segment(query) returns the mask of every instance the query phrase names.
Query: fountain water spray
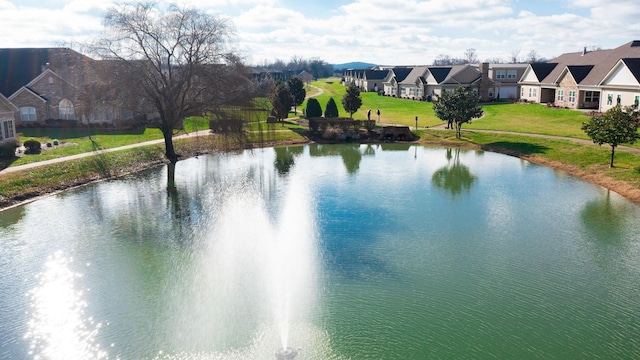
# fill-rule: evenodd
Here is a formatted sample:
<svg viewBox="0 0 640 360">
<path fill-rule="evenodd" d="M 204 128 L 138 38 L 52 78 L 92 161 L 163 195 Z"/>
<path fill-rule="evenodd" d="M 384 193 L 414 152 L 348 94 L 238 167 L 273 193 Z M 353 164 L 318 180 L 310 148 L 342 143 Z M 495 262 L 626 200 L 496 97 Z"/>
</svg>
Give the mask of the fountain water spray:
<svg viewBox="0 0 640 360">
<path fill-rule="evenodd" d="M 276 356 L 276 360 L 294 360 L 298 354 L 298 350 L 290 348 L 283 348 L 276 351 L 275 356 Z"/>
</svg>

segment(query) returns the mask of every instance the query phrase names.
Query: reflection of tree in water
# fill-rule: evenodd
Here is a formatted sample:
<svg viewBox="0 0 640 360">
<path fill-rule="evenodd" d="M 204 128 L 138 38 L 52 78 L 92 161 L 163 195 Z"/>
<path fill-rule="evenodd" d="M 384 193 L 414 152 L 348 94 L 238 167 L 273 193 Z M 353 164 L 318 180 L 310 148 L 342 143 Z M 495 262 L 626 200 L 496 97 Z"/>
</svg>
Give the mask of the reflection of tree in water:
<svg viewBox="0 0 640 360">
<path fill-rule="evenodd" d="M 477 177 L 471 173 L 468 167 L 460 163 L 459 155 L 460 153 L 460 149 L 455 149 L 455 152 L 452 156 L 452 149 L 446 149 L 446 157 L 449 162 L 449 164 L 435 171 L 432 177 L 432 181 L 433 185 L 448 192 L 453 196 L 459 195 L 464 190 L 469 191 Z"/>
<path fill-rule="evenodd" d="M 279 175 L 286 175 L 291 169 L 295 163 L 294 158 L 296 155 L 300 155 L 303 151 L 303 147 L 299 146 L 293 147 L 275 147 L 274 150 L 276 154 L 276 157 L 274 161 L 275 168 L 277 169 Z"/>
<path fill-rule="evenodd" d="M 375 156 L 375 149 L 369 145 L 362 152 L 359 144 L 325 144 L 321 145 L 315 144 L 309 146 L 310 152 L 310 156 L 341 156 L 346 169 L 349 174 L 354 174 L 359 170 L 359 166 L 363 155 L 368 156 Z"/>
<path fill-rule="evenodd" d="M 622 206 L 617 206 L 611 201 L 610 191 L 607 191 L 607 197 L 594 200 L 587 203 L 581 213 L 582 220 L 586 230 L 590 237 L 602 244 L 608 244 L 612 245 L 621 243 L 623 237 L 622 230 L 625 217 L 626 219 L 625 208 Z"/>
<path fill-rule="evenodd" d="M 340 153 L 341 156 L 346 169 L 349 174 L 354 174 L 358 171 L 360 162 L 361 162 L 362 156 L 361 151 L 360 153 L 359 145 L 352 146 L 344 146 Z"/>
</svg>

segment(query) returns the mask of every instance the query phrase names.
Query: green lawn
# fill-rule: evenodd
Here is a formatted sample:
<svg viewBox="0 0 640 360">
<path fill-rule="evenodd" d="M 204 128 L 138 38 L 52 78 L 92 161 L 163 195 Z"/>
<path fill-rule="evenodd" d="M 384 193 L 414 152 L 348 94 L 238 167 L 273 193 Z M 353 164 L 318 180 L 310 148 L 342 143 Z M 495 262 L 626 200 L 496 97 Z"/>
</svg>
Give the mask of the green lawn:
<svg viewBox="0 0 640 360">
<path fill-rule="evenodd" d="M 502 103 L 482 104 L 485 116 L 463 125 L 463 129 L 474 129 L 508 131 L 522 133 L 528 133 L 588 139 L 587 135 L 581 130 L 582 123 L 590 120 L 584 111 L 556 108 L 550 108 L 540 104 Z M 418 116 L 418 126 L 421 128 L 444 124 L 434 115 L 432 103 L 406 99 L 402 99 L 378 95 L 372 92 L 361 92 L 363 105 L 353 117 L 357 119 L 366 119 L 367 110 L 372 108 L 372 119 L 376 119 L 375 111 L 380 108 L 382 124 L 392 124 L 409 126 L 413 128 L 415 124 L 415 117 Z M 348 116 L 341 105 L 341 100 L 346 91 L 337 78 L 318 80 L 312 84 L 323 89 L 325 93 L 317 97 L 324 110 L 329 97 L 333 96 L 338 105 L 341 116 Z M 637 143 L 634 147 L 640 147 Z"/>
<path fill-rule="evenodd" d="M 47 142 L 52 142 L 55 138 L 62 144 L 76 144 L 71 146 L 63 146 L 50 150 L 44 150 L 39 154 L 33 154 L 16 159 L 10 164 L 13 166 L 42 161 L 101 149 L 111 148 L 153 140 L 162 138 L 161 130 L 149 128 L 145 129 L 123 130 L 116 130 L 95 128 L 91 129 L 81 128 L 25 128 L 19 130 L 19 140 L 21 143 L 32 138 L 40 142 L 45 149 Z"/>
<path fill-rule="evenodd" d="M 579 138 L 588 139 L 588 136 L 580 129 L 583 122 L 589 121 L 590 117 L 586 115 L 584 111 L 566 109 L 550 108 L 540 104 L 526 104 L 516 103 L 514 104 L 502 103 L 496 104 L 487 104 L 483 105 L 484 115 L 481 119 L 474 120 L 471 124 L 464 124 L 462 128 L 509 131 Z"/>
</svg>

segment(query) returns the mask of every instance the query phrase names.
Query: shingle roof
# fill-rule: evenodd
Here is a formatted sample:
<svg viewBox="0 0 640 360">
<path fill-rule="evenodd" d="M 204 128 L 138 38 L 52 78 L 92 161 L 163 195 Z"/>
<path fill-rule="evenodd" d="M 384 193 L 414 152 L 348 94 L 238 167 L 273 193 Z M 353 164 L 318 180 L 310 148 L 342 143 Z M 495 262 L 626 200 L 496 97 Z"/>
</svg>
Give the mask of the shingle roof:
<svg viewBox="0 0 640 360">
<path fill-rule="evenodd" d="M 577 84 L 580 84 L 594 67 L 595 66 L 591 65 L 576 66 L 571 65 L 566 67 L 568 70 L 572 75 Z"/>
<path fill-rule="evenodd" d="M 376 70 L 366 69 L 364 73 L 368 81 L 369 80 L 384 80 L 384 79 L 387 75 L 389 71 L 387 70 Z"/>
<path fill-rule="evenodd" d="M 403 81 L 408 75 L 412 70 L 414 68 L 408 67 L 395 67 L 392 69 L 395 75 L 396 81 L 399 83 Z"/>
<path fill-rule="evenodd" d="M 613 49 L 584 52 L 565 53 L 550 61 L 552 63 L 558 63 L 560 66 L 555 67 L 544 79 L 541 79 L 541 83 L 553 83 L 558 77 L 565 67 L 570 66 L 575 66 L 592 65 L 593 69 L 578 84 L 583 85 L 594 86 L 599 84 L 602 80 L 618 61 L 623 58 L 640 58 L 640 40 L 634 40 Z"/>
<path fill-rule="evenodd" d="M 444 81 L 447 77 L 451 71 L 452 67 L 429 67 L 429 70 L 438 83 L 440 83 Z"/>
<path fill-rule="evenodd" d="M 543 82 L 544 79 L 556 68 L 558 64 L 554 62 L 549 62 L 551 63 L 531 63 L 530 65 L 538 80 L 538 81 Z"/>
</svg>

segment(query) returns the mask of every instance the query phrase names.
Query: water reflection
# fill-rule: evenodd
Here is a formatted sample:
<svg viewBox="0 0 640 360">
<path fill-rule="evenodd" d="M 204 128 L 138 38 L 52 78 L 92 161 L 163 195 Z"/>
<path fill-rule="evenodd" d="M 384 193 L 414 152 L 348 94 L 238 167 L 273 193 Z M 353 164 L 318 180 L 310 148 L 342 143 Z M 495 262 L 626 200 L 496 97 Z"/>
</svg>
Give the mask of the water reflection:
<svg viewBox="0 0 640 360">
<path fill-rule="evenodd" d="M 288 146 L 284 147 L 275 147 L 274 150 L 276 157 L 274 161 L 274 164 L 279 175 L 287 175 L 295 163 L 294 158 L 299 155 L 303 153 L 304 148 L 301 146 L 295 146 L 291 147 Z"/>
<path fill-rule="evenodd" d="M 611 197 L 611 192 L 607 189 L 607 195 L 603 197 L 599 197 L 587 203 L 581 213 L 582 222 L 586 229 L 589 237 L 603 244 L 607 244 L 612 245 L 619 244 L 624 240 L 623 233 L 623 227 L 626 217 L 625 211 L 627 207 L 614 203 Z"/>
<path fill-rule="evenodd" d="M 452 198 L 458 195 L 464 190 L 469 192 L 473 184 L 478 177 L 472 174 L 467 166 L 460 163 L 460 149 L 446 149 L 446 153 L 445 155 L 448 161 L 447 165 L 435 171 L 432 176 L 432 182 L 434 186 L 451 194 Z"/>
<path fill-rule="evenodd" d="M 84 293 L 77 283 L 81 275 L 71 269 L 72 260 L 63 256 L 61 252 L 57 252 L 47 260 L 43 270 L 37 277 L 39 281 L 37 287 L 31 290 L 28 295 L 31 302 L 31 317 L 28 324 L 29 330 L 25 337 L 30 341 L 30 348 L 29 355 L 36 359 L 102 359 L 107 358 L 107 353 L 96 343 L 96 337 L 102 325 L 94 323 L 93 319 L 85 314 L 86 304 Z"/>
</svg>

